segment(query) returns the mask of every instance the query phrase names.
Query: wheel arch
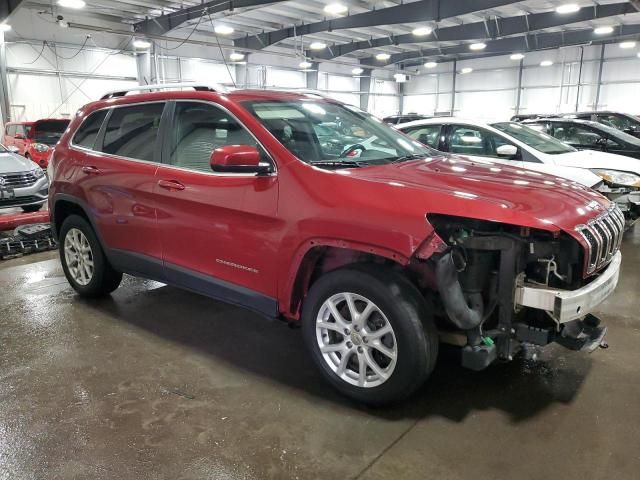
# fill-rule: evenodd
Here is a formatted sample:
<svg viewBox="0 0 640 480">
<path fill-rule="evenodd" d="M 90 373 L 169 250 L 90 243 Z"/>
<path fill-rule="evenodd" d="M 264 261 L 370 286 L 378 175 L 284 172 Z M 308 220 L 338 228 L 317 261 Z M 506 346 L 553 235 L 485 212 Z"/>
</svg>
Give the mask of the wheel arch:
<svg viewBox="0 0 640 480">
<path fill-rule="evenodd" d="M 291 268 L 283 283 L 280 296 L 281 312 L 287 318 L 298 320 L 300 316 L 302 302 L 313 283 L 323 274 L 349 265 L 366 263 L 383 264 L 391 266 L 404 267 L 408 265 L 410 259 L 406 255 L 393 250 L 364 243 L 324 238 L 310 240 L 304 243 L 293 257 Z"/>
</svg>

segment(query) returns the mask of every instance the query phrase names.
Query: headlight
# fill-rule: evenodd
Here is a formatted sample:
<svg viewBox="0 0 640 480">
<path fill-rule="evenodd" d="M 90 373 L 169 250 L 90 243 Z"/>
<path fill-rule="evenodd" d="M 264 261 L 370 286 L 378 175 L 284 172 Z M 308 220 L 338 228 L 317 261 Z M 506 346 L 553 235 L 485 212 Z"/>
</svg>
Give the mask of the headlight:
<svg viewBox="0 0 640 480">
<path fill-rule="evenodd" d="M 33 143 L 33 148 L 38 152 L 44 152 L 48 151 L 50 147 L 48 145 L 40 143 L 35 143 L 34 145 Z"/>
<path fill-rule="evenodd" d="M 633 173 L 626 172 L 613 170 L 601 169 L 593 169 L 592 172 L 599 176 L 608 183 L 616 185 L 622 185 L 627 186 L 640 187 L 640 176 Z"/>
<path fill-rule="evenodd" d="M 44 176 L 45 175 L 44 171 L 40 168 L 36 168 L 31 172 L 36 178 L 40 178 Z"/>
</svg>

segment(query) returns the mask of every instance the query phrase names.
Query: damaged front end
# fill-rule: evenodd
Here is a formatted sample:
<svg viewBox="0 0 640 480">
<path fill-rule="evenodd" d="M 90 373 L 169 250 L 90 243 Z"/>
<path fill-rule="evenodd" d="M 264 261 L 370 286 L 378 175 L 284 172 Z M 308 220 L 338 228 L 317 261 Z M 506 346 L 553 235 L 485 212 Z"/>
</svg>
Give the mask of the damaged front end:
<svg viewBox="0 0 640 480">
<path fill-rule="evenodd" d="M 425 292 L 436 292 L 432 299 L 442 342 L 462 346 L 462 365 L 477 371 L 485 368 L 497 359 L 510 360 L 518 354 L 533 357 L 540 348 L 554 341 L 570 349 L 591 351 L 605 344 L 606 329 L 591 312 L 614 290 L 617 283 L 621 258 L 618 250 L 624 227 L 624 219 L 618 210 L 611 209 L 602 221 L 590 227 L 599 236 L 592 239 L 588 230 L 584 234 L 587 242 L 595 240 L 587 250 L 574 238 L 566 233 L 557 233 L 485 221 L 442 215 L 429 215 L 428 219 L 442 243 L 435 249 L 433 237 L 428 243 L 431 253 L 427 259 L 423 252 L 418 251 L 412 266 L 418 282 Z"/>
</svg>

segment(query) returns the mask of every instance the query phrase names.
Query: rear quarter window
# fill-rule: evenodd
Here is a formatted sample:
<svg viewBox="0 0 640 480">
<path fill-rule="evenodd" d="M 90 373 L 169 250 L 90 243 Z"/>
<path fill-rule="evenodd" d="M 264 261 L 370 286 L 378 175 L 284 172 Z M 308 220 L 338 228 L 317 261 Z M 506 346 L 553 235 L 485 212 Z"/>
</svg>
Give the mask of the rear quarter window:
<svg viewBox="0 0 640 480">
<path fill-rule="evenodd" d="M 102 110 L 90 114 L 80 126 L 73 138 L 72 142 L 75 145 L 90 149 L 95 149 L 95 142 L 103 122 L 109 110 Z"/>
</svg>

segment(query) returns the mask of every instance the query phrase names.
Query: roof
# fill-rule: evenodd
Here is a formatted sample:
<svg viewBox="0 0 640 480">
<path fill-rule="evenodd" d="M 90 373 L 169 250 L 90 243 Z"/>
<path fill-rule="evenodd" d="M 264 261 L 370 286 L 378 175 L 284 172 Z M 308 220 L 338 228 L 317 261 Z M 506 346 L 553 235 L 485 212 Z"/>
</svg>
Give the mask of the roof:
<svg viewBox="0 0 640 480">
<path fill-rule="evenodd" d="M 560 0 L 344 0 L 348 12 L 333 15 L 324 10 L 331 0 L 237 0 L 230 2 L 215 0 L 86 0 L 86 9 L 74 11 L 56 6 L 51 0 L 24 0 L 21 7 L 55 19 L 57 14 L 72 15 L 86 24 L 96 24 L 101 21 L 128 25 L 140 36 L 155 35 L 154 41 L 160 52 L 169 51 L 176 44 L 159 39 L 163 36 L 185 39 L 193 33 L 214 43 L 219 36 L 224 46 L 232 46 L 248 52 L 263 49 L 303 54 L 318 60 L 346 57 L 371 66 L 383 66 L 395 63 L 419 65 L 426 59 L 436 60 L 459 59 L 509 53 L 509 49 L 523 45 L 526 51 L 566 45 L 605 42 L 640 34 L 640 13 L 634 3 L 621 0 L 596 0 L 579 3 L 582 7 L 578 12 L 558 15 L 554 9 L 565 2 Z M 608 36 L 594 37 L 593 27 L 613 24 L 615 31 Z M 486 40 L 487 50 L 476 52 L 468 50 L 469 43 Z M 234 28 L 232 33 L 215 35 L 214 29 L 221 25 Z M 433 31 L 420 36 L 413 33 L 416 27 L 429 27 Z M 379 53 L 391 54 L 389 61 L 375 61 L 375 55 Z M 320 50 L 310 50 L 312 42 L 323 42 L 327 47 Z"/>
</svg>

